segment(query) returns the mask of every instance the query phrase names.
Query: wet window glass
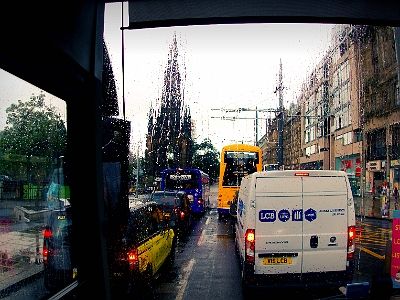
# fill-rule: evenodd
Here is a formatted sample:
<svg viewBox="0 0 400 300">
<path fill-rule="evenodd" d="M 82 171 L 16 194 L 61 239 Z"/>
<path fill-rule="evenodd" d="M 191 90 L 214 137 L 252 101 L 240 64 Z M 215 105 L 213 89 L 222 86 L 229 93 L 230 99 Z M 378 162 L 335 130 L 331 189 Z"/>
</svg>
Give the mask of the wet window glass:
<svg viewBox="0 0 400 300">
<path fill-rule="evenodd" d="M 91 249 L 79 249 L 75 241 L 84 234 L 98 235 L 104 249 L 102 258 L 112 299 L 161 299 L 263 299 L 267 291 L 274 298 L 332 299 L 347 296 L 375 296 L 383 291 L 394 294 L 392 287 L 400 288 L 399 210 L 400 156 L 399 28 L 384 25 L 259 23 L 177 26 L 136 29 L 129 28 L 129 3 L 106 3 L 104 20 L 101 105 L 97 106 L 102 140 L 94 142 L 101 186 L 98 206 L 88 213 L 99 214 L 98 232 L 78 232 L 72 225 L 74 201 L 71 197 L 70 159 L 67 150 L 69 140 L 65 101 L 0 69 L 0 295 L 7 299 L 43 299 L 59 291 L 80 278 L 76 257 Z M 198 170 L 202 173 L 170 173 L 164 179 L 163 170 Z M 184 198 L 164 194 L 164 190 L 185 190 Z"/>
<path fill-rule="evenodd" d="M 60 289 L 72 281 L 78 272 L 72 262 L 73 238 L 67 146 L 66 105 L 64 101 L 8 73 L 4 70 L 0 70 L 1 83 L 0 138 L 0 195 L 1 207 L 0 212 L 2 245 L 0 249 L 2 257 L 1 275 L 3 279 L 1 290 L 11 292 L 19 288 L 15 283 L 27 281 L 34 276 L 41 276 L 39 294 L 44 296 Z"/>
</svg>

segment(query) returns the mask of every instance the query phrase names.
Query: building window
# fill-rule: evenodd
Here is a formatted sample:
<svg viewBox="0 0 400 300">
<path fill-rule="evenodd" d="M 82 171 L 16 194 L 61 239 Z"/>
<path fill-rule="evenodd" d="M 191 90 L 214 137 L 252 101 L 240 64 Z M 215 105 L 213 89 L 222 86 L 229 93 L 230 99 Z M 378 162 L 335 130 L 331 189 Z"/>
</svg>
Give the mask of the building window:
<svg viewBox="0 0 400 300">
<path fill-rule="evenodd" d="M 371 96 L 371 111 L 374 112 L 375 112 L 377 108 L 376 93 L 373 93 Z"/>
<path fill-rule="evenodd" d="M 372 132 L 368 132 L 367 135 L 367 150 L 366 157 L 367 155 L 367 160 L 382 160 L 386 159 L 386 133 L 385 129 L 381 129 Z"/>
<path fill-rule="evenodd" d="M 358 130 L 354 131 L 354 134 L 355 142 L 361 142 L 362 140 L 362 132 L 361 130 Z"/>
<path fill-rule="evenodd" d="M 396 124 L 392 126 L 392 148 L 391 159 L 400 159 L 400 124 Z"/>
<path fill-rule="evenodd" d="M 342 56 L 346 53 L 348 49 L 346 41 L 344 41 L 344 42 L 340 44 L 340 56 Z"/>
<path fill-rule="evenodd" d="M 383 90 L 382 93 L 382 104 L 385 106 L 389 105 L 388 104 L 388 92 L 387 90 Z"/>
</svg>

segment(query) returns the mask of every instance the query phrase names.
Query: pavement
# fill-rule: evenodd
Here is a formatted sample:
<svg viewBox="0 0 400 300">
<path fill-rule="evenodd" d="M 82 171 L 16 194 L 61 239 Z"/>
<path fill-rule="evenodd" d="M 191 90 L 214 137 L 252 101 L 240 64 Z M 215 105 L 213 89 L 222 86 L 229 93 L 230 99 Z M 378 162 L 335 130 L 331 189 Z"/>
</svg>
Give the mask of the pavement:
<svg viewBox="0 0 400 300">
<path fill-rule="evenodd" d="M 393 212 L 396 208 L 397 204 L 395 203 L 394 199 L 389 197 L 389 199 L 385 198 L 381 196 L 372 197 L 371 193 L 362 197 L 356 196 L 354 197 L 355 209 L 356 215 L 360 217 L 365 217 L 391 220 L 393 217 Z M 385 207 L 383 203 L 390 203 L 386 207 L 387 209 L 383 210 L 382 208 Z M 398 202 L 399 204 L 397 209 L 400 209 L 400 199 Z"/>
<path fill-rule="evenodd" d="M 43 265 L 41 256 L 42 244 L 43 241 L 41 231 L 43 224 L 30 222 L 31 223 L 23 222 L 12 223 L 6 222 L 0 222 L 0 298 L 1 298 L 18 289 L 28 282 L 43 275 Z M 355 208 L 356 216 L 360 217 L 384 219 L 391 221 L 395 207 L 393 199 L 389 199 L 389 207 L 386 212 L 382 210 L 382 197 L 376 197 L 374 201 L 372 196 L 368 194 L 363 197 L 354 197 Z M 3 205 L 5 204 L 0 202 L 0 220 L 4 219 L 6 214 L 10 215 L 12 213 L 9 207 Z M 400 295 L 391 296 L 390 300 L 400 300 Z"/>
<path fill-rule="evenodd" d="M 30 281 L 43 275 L 43 261 L 41 253 L 43 242 L 43 222 L 17 222 L 13 207 L 27 205 L 27 201 L 7 201 L 1 200 L 0 203 L 0 298 L 1 298 L 20 288 Z"/>
</svg>

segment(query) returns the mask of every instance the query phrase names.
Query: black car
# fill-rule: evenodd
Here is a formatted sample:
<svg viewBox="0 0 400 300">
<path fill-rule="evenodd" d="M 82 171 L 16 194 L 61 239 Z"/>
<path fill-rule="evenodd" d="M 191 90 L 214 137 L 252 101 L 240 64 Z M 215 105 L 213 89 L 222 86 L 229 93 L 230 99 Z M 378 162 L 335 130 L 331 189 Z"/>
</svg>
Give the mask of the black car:
<svg viewBox="0 0 400 300">
<path fill-rule="evenodd" d="M 165 217 L 168 218 L 175 223 L 174 229 L 182 233 L 189 233 L 191 229 L 192 225 L 192 217 L 191 208 L 189 198 L 186 192 L 182 191 L 166 191 L 154 191 L 151 196 L 151 201 L 156 202 L 159 206 L 165 213 Z"/>
<path fill-rule="evenodd" d="M 72 228 L 71 205 L 61 205 L 59 208 L 50 210 L 44 231 L 43 246 L 44 279 L 44 285 L 46 289 L 53 292 L 71 283 L 77 277 L 77 270 L 73 263 L 73 254 L 74 250 L 72 238 Z"/>
</svg>

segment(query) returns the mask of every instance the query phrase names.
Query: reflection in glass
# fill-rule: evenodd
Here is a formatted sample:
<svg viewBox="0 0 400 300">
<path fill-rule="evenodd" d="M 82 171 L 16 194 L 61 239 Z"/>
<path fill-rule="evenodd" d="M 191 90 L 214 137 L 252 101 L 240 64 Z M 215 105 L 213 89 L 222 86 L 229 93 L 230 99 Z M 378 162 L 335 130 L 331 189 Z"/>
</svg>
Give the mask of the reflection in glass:
<svg viewBox="0 0 400 300">
<path fill-rule="evenodd" d="M 1 260 L 2 289 L 20 289 L 20 284 L 14 284 L 41 272 L 45 275 L 41 278 L 41 288 L 37 293 L 42 297 L 63 287 L 74 279 L 77 270 L 73 267 L 71 252 L 72 246 L 72 224 L 68 170 L 68 162 L 66 150 L 67 131 L 65 118 L 66 106 L 63 101 L 1 70 L 1 78 L 7 78 L 5 82 L 14 82 L 9 86 L 16 89 L 2 88 L 0 93 L 9 95 L 2 98 L 0 138 L 0 214 L 1 242 L 0 246 Z"/>
</svg>

